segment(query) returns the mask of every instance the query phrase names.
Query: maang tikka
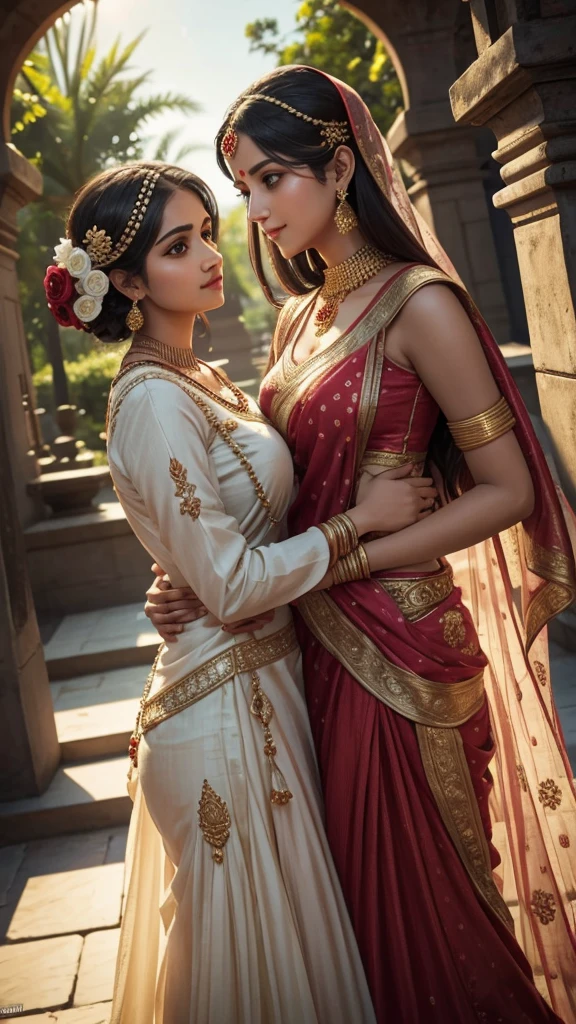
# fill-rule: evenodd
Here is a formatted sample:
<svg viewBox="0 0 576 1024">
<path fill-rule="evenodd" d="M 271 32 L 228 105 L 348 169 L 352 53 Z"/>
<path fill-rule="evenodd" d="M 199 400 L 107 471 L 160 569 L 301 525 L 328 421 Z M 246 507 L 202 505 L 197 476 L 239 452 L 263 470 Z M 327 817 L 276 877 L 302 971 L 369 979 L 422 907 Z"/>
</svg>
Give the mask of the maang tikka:
<svg viewBox="0 0 576 1024">
<path fill-rule="evenodd" d="M 338 200 L 338 204 L 334 218 L 338 230 L 343 236 L 358 226 L 358 219 L 352 207 L 347 201 L 347 193 L 345 189 L 338 189 L 336 193 Z"/>
</svg>

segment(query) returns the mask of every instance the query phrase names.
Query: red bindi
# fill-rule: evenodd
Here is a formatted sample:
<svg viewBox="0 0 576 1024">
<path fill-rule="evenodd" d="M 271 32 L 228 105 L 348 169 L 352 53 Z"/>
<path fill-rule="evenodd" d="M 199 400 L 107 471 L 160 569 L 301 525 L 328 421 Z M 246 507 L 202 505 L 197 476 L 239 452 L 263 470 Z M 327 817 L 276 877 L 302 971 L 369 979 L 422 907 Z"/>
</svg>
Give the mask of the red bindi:
<svg viewBox="0 0 576 1024">
<path fill-rule="evenodd" d="M 246 176 L 246 172 L 244 170 L 240 169 L 239 171 L 239 175 L 243 178 L 247 177 Z"/>
</svg>

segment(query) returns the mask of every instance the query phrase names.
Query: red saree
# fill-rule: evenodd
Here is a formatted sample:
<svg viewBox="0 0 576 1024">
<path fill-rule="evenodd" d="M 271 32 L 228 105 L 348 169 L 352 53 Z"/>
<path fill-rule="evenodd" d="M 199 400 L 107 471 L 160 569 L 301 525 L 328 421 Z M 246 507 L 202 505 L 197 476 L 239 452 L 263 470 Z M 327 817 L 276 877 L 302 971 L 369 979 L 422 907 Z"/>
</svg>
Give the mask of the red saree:
<svg viewBox="0 0 576 1024">
<path fill-rule="evenodd" d="M 430 574 L 375 573 L 373 578 L 310 595 L 300 601 L 297 614 L 309 710 L 324 787 L 327 832 L 353 922 L 380 1024 L 428 1024 L 432 1022 L 551 1022 L 559 1019 L 534 987 L 529 964 L 514 936 L 511 908 L 521 905 L 521 941 L 540 973 L 540 988 L 566 1020 L 576 1007 L 570 989 L 576 978 L 576 951 L 571 930 L 570 856 L 562 857 L 576 829 L 567 764 L 548 692 L 544 700 L 519 639 L 520 628 L 510 585 L 503 595 L 490 595 L 494 615 L 514 631 L 504 641 L 485 624 L 482 653 L 475 624 L 486 601 L 467 593 L 474 619 L 446 563 Z M 418 377 L 385 358 L 384 330 L 413 292 L 432 280 L 451 283 L 442 272 L 415 265 L 397 274 L 350 329 L 328 348 L 297 367 L 291 359 L 292 342 L 310 299 L 290 300 L 282 313 L 275 344 L 276 364 L 263 382 L 260 405 L 290 445 L 300 485 L 290 516 L 290 532 L 296 534 L 351 506 L 359 472 L 364 465 L 390 467 L 410 461 L 422 464 L 439 410 Z M 524 528 L 532 543 L 532 573 L 522 559 L 528 630 L 534 638 L 551 615 L 574 596 L 572 554 L 552 482 L 525 412 L 489 332 L 459 287 L 500 386 L 518 417 L 516 431 L 536 482 L 537 508 Z M 513 717 L 505 707 L 511 677 L 519 690 L 518 657 L 555 757 L 547 760 L 546 800 L 562 790 L 566 818 L 560 838 L 532 830 L 529 837 L 538 853 L 528 868 L 520 824 L 528 809 L 519 796 L 530 772 L 519 763 Z M 490 641 L 513 644 L 516 662 L 491 693 L 492 713 L 498 700 L 498 728 L 493 729 L 484 684 L 485 673 L 493 684 Z M 492 875 L 501 855 L 491 842 L 490 799 L 508 835 L 498 843 L 515 878 L 514 896 L 505 900 Z M 498 539 L 489 558 L 497 562 L 501 580 L 509 580 L 508 563 Z M 488 766 L 494 755 L 494 732 L 499 743 L 495 795 Z M 495 572 L 484 567 L 485 575 L 473 580 L 478 589 L 487 586 Z"/>
</svg>

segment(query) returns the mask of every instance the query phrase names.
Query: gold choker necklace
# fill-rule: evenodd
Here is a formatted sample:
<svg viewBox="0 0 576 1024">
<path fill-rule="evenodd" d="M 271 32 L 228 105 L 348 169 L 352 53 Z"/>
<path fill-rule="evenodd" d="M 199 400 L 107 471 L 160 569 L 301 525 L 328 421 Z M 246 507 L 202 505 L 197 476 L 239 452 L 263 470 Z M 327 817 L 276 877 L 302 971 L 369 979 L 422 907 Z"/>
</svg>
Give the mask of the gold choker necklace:
<svg viewBox="0 0 576 1024">
<path fill-rule="evenodd" d="M 216 393 L 201 380 L 196 377 L 192 377 L 186 371 L 197 372 L 201 370 L 201 363 L 194 355 L 191 349 L 183 349 L 167 345 L 149 336 L 139 333 L 134 336 L 134 341 L 127 355 L 140 356 L 144 359 L 151 358 L 166 366 L 182 371 L 184 376 L 206 395 L 214 400 L 231 412 L 246 415 L 250 413 L 250 404 L 245 394 L 219 369 L 215 367 L 210 367 L 211 371 L 223 388 L 229 391 L 233 397 L 232 401 L 228 399 L 221 393 Z M 135 364 L 129 362 L 123 365 L 127 371 Z"/>
<path fill-rule="evenodd" d="M 146 354 L 151 355 L 173 366 L 197 371 L 200 367 L 199 361 L 194 354 L 191 348 L 181 348 L 167 345 L 156 339 L 141 333 L 136 333 L 130 350 L 130 354 Z"/>
<path fill-rule="evenodd" d="M 382 269 L 394 261 L 393 257 L 383 254 L 368 243 L 348 258 L 338 265 L 324 269 L 325 282 L 319 294 L 324 303 L 315 314 L 316 337 L 321 337 L 330 329 L 336 318 L 340 303 L 353 291 L 357 289 L 379 273 Z"/>
</svg>

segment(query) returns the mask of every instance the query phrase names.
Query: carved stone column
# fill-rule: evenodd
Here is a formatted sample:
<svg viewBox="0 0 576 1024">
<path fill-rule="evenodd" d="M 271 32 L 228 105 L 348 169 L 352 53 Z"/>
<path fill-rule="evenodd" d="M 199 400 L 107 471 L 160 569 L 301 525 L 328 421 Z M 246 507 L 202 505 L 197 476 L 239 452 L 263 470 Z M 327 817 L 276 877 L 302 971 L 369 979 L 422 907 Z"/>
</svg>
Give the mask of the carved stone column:
<svg viewBox="0 0 576 1024">
<path fill-rule="evenodd" d="M 409 190 L 412 201 L 439 239 L 500 343 L 510 341 L 509 316 L 496 254 L 485 190 L 486 171 L 482 170 L 478 146 L 480 133 L 475 129 L 464 129 L 455 124 L 449 101 L 449 87 L 459 72 L 474 58 L 474 45 L 469 23 L 463 23 L 460 0 L 402 0 L 357 0 L 344 4 L 380 36 L 392 56 L 402 84 L 406 109 L 396 120 L 387 137 L 394 157 L 403 160 L 413 183 Z"/>
<path fill-rule="evenodd" d="M 473 0 L 471 8 L 479 57 L 450 88 L 453 113 L 458 123 L 490 126 L 499 144 L 494 156 L 502 166 L 503 189 L 494 196 L 494 205 L 509 212 L 513 225 L 543 417 L 552 438 L 561 481 L 571 501 L 576 501 L 576 106 L 576 16 L 572 0 Z"/>
<path fill-rule="evenodd" d="M 0 772 L 3 782 L 3 798 L 13 799 L 39 794 L 48 784 L 59 762 L 59 751 L 49 685 L 27 571 L 22 528 L 38 517 L 34 502 L 27 493 L 27 484 L 38 475 L 34 450 L 38 442 L 29 364 L 19 303 L 15 243 L 17 235 L 16 217 L 20 208 L 41 192 L 41 175 L 13 147 L 0 143 L 0 477 L 2 482 L 0 488 Z"/>
</svg>

